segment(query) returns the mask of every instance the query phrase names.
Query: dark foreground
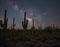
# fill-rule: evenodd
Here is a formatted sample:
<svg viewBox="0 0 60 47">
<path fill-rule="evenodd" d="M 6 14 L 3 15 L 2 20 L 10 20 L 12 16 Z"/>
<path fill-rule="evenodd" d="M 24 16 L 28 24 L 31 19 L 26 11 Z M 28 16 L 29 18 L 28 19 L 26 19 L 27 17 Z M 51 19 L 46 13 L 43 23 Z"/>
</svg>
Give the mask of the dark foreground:
<svg viewBox="0 0 60 47">
<path fill-rule="evenodd" d="M 25 30 L 27 31 L 21 30 L 15 30 L 14 32 L 10 30 L 5 30 L 7 31 L 0 30 L 0 47 L 60 47 L 60 29 L 52 29 L 54 30 L 50 29 L 46 29 L 44 30 L 32 30 L 34 31 L 30 30 Z"/>
</svg>

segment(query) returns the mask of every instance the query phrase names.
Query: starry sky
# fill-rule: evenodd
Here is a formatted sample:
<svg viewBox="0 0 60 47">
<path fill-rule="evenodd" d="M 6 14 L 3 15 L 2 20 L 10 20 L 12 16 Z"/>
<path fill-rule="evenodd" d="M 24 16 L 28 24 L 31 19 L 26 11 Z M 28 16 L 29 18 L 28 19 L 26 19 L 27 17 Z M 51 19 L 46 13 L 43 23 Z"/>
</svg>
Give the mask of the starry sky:
<svg viewBox="0 0 60 47">
<path fill-rule="evenodd" d="M 32 20 L 34 17 L 35 25 L 36 27 L 40 25 L 38 24 L 41 24 L 45 26 L 48 25 L 52 24 L 56 24 L 60 26 L 60 0 L 0 0 L 0 21 L 2 19 L 3 21 L 4 14 L 4 10 L 7 9 L 8 25 L 9 29 L 10 28 L 12 24 L 13 21 L 12 21 L 15 16 L 15 22 L 16 20 L 15 24 L 16 22 L 16 28 L 22 28 L 22 22 L 24 14 L 24 12 L 25 10 L 27 14 L 27 18 L 29 22 L 29 23 L 28 27 L 32 26 Z"/>
</svg>

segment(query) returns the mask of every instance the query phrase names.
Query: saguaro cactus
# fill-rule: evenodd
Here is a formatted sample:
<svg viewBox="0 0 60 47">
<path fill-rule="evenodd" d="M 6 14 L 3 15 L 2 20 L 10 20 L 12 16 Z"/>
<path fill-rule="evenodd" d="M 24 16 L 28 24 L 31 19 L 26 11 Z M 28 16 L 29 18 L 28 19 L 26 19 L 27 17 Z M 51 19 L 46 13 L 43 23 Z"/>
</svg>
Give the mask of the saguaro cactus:
<svg viewBox="0 0 60 47">
<path fill-rule="evenodd" d="M 0 22 L 0 27 L 3 28 L 3 24 L 1 19 Z"/>
<path fill-rule="evenodd" d="M 38 25 L 38 30 L 42 30 L 42 25 L 41 23 L 39 27 Z"/>
<path fill-rule="evenodd" d="M 34 30 L 35 29 L 34 22 L 34 18 L 32 22 L 32 26 L 31 30 Z"/>
<path fill-rule="evenodd" d="M 15 28 L 15 18 L 13 18 L 13 31 Z"/>
<path fill-rule="evenodd" d="M 0 25 L 2 28 L 2 20 L 0 20 Z"/>
<path fill-rule="evenodd" d="M 24 12 L 24 21 L 22 21 L 22 25 L 24 29 L 26 29 L 28 24 L 28 20 L 26 18 L 26 12 Z"/>
<path fill-rule="evenodd" d="M 55 29 L 55 24 L 53 24 L 53 29 Z"/>
<path fill-rule="evenodd" d="M 4 21 L 4 27 L 2 28 L 7 29 L 7 25 L 8 19 L 6 16 L 7 12 L 7 10 L 5 10 Z"/>
</svg>

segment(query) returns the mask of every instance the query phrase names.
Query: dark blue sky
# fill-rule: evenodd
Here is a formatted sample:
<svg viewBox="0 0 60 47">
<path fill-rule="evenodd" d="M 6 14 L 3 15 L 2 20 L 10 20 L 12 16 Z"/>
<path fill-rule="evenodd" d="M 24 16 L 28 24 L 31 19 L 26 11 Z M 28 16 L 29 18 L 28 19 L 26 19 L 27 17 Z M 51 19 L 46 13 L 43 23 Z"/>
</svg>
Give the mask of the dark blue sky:
<svg viewBox="0 0 60 47">
<path fill-rule="evenodd" d="M 9 19 L 9 23 L 8 21 L 9 26 L 11 26 L 13 17 L 17 18 L 16 19 L 16 23 L 18 27 L 20 25 L 21 27 L 21 23 L 23 18 L 24 11 L 28 12 L 27 13 L 27 18 L 31 21 L 29 21 L 31 24 L 32 20 L 30 19 L 34 18 L 35 20 L 35 24 L 46 24 L 44 25 L 53 24 L 58 24 L 59 26 L 60 22 L 60 0 L 0 0 L 0 19 L 2 19 L 4 14 L 4 10 L 7 9 L 7 16 Z M 30 23 L 29 25 L 31 25 Z"/>
</svg>

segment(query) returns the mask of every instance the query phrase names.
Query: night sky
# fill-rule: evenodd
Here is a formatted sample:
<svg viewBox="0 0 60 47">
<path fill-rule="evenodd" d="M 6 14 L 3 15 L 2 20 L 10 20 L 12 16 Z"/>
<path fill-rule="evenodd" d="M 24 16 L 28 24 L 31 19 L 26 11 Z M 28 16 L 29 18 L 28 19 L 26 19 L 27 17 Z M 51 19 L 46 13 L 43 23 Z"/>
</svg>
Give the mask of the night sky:
<svg viewBox="0 0 60 47">
<path fill-rule="evenodd" d="M 38 26 L 40 24 L 44 25 L 44 26 L 52 24 L 60 25 L 60 0 L 0 0 L 0 21 L 2 19 L 3 21 L 4 11 L 6 8 L 7 10 L 8 24 L 9 29 L 11 27 L 13 18 L 15 17 L 16 21 L 16 28 L 22 28 L 22 22 L 24 14 L 24 11 L 26 11 L 27 15 L 27 19 L 29 20 L 29 24 L 28 27 L 30 28 L 31 25 L 32 27 L 32 20 L 34 17 L 35 25 Z"/>
</svg>

